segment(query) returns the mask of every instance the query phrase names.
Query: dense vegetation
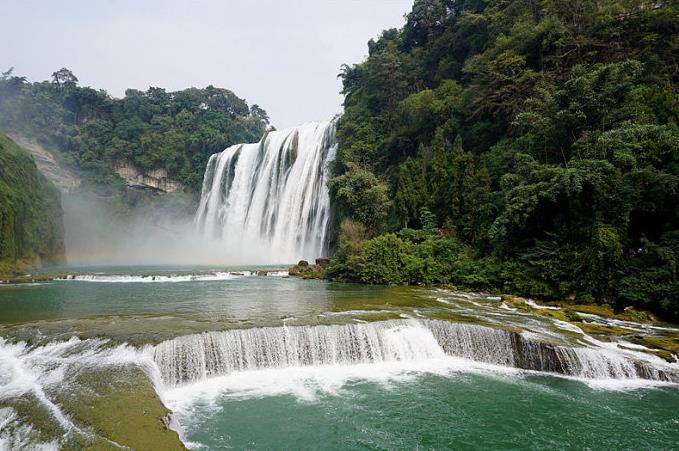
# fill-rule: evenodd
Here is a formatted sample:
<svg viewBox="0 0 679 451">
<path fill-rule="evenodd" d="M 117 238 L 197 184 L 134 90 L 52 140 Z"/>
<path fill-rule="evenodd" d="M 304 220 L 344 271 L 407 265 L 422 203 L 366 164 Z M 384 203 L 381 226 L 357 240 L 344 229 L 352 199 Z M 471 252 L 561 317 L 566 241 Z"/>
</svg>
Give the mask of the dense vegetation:
<svg viewBox="0 0 679 451">
<path fill-rule="evenodd" d="M 609 303 L 618 308 L 630 305 L 648 308 L 668 318 L 679 319 L 679 90 L 679 9 L 677 2 L 638 0 L 416 0 L 403 28 L 384 31 L 379 39 L 369 42 L 369 56 L 364 63 L 342 68 L 345 111 L 338 128 L 339 152 L 336 178 L 330 182 L 331 194 L 338 208 L 339 245 L 328 274 L 331 278 L 376 283 L 449 283 L 471 288 L 505 290 L 548 299 L 565 298 Z"/>
<path fill-rule="evenodd" d="M 39 172 L 30 154 L 19 147 L 5 135 L 0 132 L 0 273 L 24 269 L 43 263 L 57 262 L 61 260 L 64 252 L 62 214 L 59 191 Z"/>
<path fill-rule="evenodd" d="M 128 88 L 123 99 L 113 98 L 104 91 L 78 86 L 76 76 L 65 68 L 53 73 L 51 81 L 30 83 L 23 77 L 13 76 L 11 69 L 0 76 L 0 130 L 21 134 L 36 139 L 49 149 L 58 151 L 58 155 L 64 162 L 81 170 L 85 180 L 99 189 L 109 190 L 122 182 L 115 174 L 115 165 L 122 161 L 132 161 L 140 170 L 166 169 L 170 177 L 183 183 L 193 191 L 199 190 L 207 160 L 210 155 L 236 143 L 257 141 L 263 133 L 268 122 L 267 113 L 256 105 L 250 106 L 230 91 L 210 86 L 204 89 L 191 88 L 176 92 L 167 92 L 161 88 L 152 87 L 144 92 Z"/>
</svg>

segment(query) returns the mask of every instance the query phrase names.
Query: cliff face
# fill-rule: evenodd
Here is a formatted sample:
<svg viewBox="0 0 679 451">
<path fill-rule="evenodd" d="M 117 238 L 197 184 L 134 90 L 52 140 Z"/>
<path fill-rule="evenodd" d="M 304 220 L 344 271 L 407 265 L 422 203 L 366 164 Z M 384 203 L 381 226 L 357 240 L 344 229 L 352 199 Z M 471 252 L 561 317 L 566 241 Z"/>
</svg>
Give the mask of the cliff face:
<svg viewBox="0 0 679 451">
<path fill-rule="evenodd" d="M 51 152 L 38 143 L 36 139 L 31 139 L 22 135 L 9 133 L 8 136 L 18 145 L 31 153 L 40 172 L 63 193 L 70 193 L 75 191 L 80 187 L 81 181 L 79 175 L 73 171 L 65 167 L 57 161 Z"/>
<path fill-rule="evenodd" d="M 36 164 L 30 154 L 5 135 L 0 132 L 0 271 L 23 270 L 46 263 L 58 263 L 64 260 L 64 243 L 63 214 L 59 190 L 38 171 Z"/>
<path fill-rule="evenodd" d="M 116 173 L 126 182 L 127 186 L 132 188 L 149 189 L 167 193 L 184 190 L 184 186 L 180 182 L 170 179 L 165 169 L 157 169 L 146 172 L 142 172 L 131 162 L 127 160 L 122 160 L 116 164 Z"/>
</svg>

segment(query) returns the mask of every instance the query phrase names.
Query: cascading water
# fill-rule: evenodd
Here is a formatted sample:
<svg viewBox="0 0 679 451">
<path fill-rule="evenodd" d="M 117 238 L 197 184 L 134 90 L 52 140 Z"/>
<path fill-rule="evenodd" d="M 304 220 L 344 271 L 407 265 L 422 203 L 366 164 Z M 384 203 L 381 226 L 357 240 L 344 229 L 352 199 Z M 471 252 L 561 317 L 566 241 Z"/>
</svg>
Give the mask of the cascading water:
<svg viewBox="0 0 679 451">
<path fill-rule="evenodd" d="M 615 382 L 627 387 L 654 381 L 679 383 L 679 366 L 641 353 L 598 347 L 572 347 L 550 344 L 520 333 L 477 325 L 437 320 L 408 319 L 337 325 L 316 325 L 238 329 L 182 336 L 139 348 L 100 339 L 72 339 L 31 346 L 24 342 L 12 343 L 0 337 L 0 401 L 10 401 L 10 407 L 0 407 L 0 448 L 36 448 L 37 444 L 53 450 L 61 442 L 37 443 L 30 427 L 23 424 L 12 400 L 20 398 L 35 400 L 36 406 L 52 416 L 57 430 L 62 430 L 66 441 L 73 435 L 91 437 L 92 433 L 75 422 L 54 397 L 65 386 L 67 390 L 81 383 L 77 376 L 95 370 L 119 372 L 126 367 L 140 368 L 157 391 L 159 398 L 175 409 L 183 410 L 194 401 L 232 384 L 235 391 L 272 390 L 268 377 L 277 384 L 287 378 L 315 373 L 320 387 L 329 387 L 352 376 L 364 378 L 390 367 L 394 371 L 439 371 L 443 368 L 453 368 L 472 371 L 489 363 L 493 369 L 514 368 L 572 376 L 594 384 Z M 172 418 L 165 418 L 177 430 L 182 430 Z M 304 389 L 298 389 L 299 396 L 309 396 Z M 103 437 L 105 441 L 115 447 L 120 445 Z"/>
<path fill-rule="evenodd" d="M 550 372 L 588 379 L 642 379 L 679 382 L 679 373 L 676 366 L 661 368 L 642 360 L 593 348 L 574 348 L 552 345 L 526 338 L 517 333 L 480 326 L 435 320 L 393 320 L 361 324 L 278 327 L 222 331 L 180 337 L 163 342 L 151 349 L 152 356 L 158 367 L 163 383 L 167 386 L 172 387 L 238 371 L 305 366 L 338 365 L 423 360 L 452 356 L 485 363 L 523 369 Z"/>
<path fill-rule="evenodd" d="M 200 203 L 194 221 L 199 232 L 208 238 L 217 240 L 225 250 L 244 259 L 249 263 L 288 263 L 303 259 L 309 260 L 327 254 L 327 232 L 330 215 L 330 202 L 326 183 L 329 176 L 328 163 L 335 158 L 335 120 L 325 122 L 311 123 L 279 131 L 268 132 L 259 143 L 236 145 L 210 157 L 205 173 Z"/>
</svg>

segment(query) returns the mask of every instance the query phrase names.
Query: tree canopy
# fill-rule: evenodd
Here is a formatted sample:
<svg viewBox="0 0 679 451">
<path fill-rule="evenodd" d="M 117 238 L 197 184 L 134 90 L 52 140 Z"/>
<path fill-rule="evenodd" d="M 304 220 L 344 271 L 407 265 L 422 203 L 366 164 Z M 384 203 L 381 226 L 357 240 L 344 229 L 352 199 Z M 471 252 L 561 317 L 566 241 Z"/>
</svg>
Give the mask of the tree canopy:
<svg viewBox="0 0 679 451">
<path fill-rule="evenodd" d="M 375 250 L 388 245 L 399 277 L 381 282 L 418 283 L 427 280 L 482 288 L 509 289 L 527 295 L 608 302 L 619 308 L 629 305 L 645 306 L 667 317 L 679 318 L 679 196 L 679 90 L 679 8 L 675 2 L 629 0 L 416 0 L 403 28 L 387 30 L 368 43 L 369 57 L 362 63 L 341 68 L 345 113 L 339 122 L 337 178 L 329 183 L 345 189 L 330 191 L 343 206 L 344 199 L 361 199 L 378 184 L 385 184 L 388 211 L 367 221 L 361 210 L 340 208 L 337 221 L 361 221 L 371 235 L 431 227 L 431 216 L 423 220 L 422 209 L 435 216 L 438 235 L 417 241 L 412 234 L 386 235 L 375 242 L 343 244 L 341 233 L 336 267 L 330 272 L 337 278 L 375 282 L 381 278 L 351 273 L 349 261 L 374 258 Z M 454 269 L 413 272 L 413 258 L 445 265 L 444 256 L 470 262 L 477 275 Z M 372 184 L 346 184 L 345 179 L 359 173 Z M 437 253 L 436 246 L 454 246 L 455 252 Z"/>
<path fill-rule="evenodd" d="M 67 163 L 83 171 L 85 179 L 101 189 L 110 189 L 121 182 L 114 172 L 116 164 L 123 160 L 131 161 L 142 170 L 166 169 L 170 177 L 184 183 L 190 190 L 199 191 L 207 160 L 210 155 L 236 143 L 257 141 L 262 135 L 269 120 L 265 111 L 257 105 L 248 106 L 247 102 L 228 90 L 209 86 L 203 89 L 191 88 L 171 93 L 155 86 L 143 91 L 128 89 L 122 99 L 114 98 L 102 90 L 79 86 L 77 77 L 68 69 L 62 68 L 52 74 L 51 81 L 30 83 L 23 77 L 14 76 L 11 69 L 0 76 L 0 129 L 34 138 L 58 154 Z"/>
</svg>

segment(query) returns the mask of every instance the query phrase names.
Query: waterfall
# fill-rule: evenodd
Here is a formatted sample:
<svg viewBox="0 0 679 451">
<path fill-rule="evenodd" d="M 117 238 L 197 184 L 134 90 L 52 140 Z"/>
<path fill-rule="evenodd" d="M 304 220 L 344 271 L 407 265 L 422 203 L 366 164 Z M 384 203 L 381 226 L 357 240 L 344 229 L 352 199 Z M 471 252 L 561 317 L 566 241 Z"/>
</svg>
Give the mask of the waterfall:
<svg viewBox="0 0 679 451">
<path fill-rule="evenodd" d="M 555 373 L 589 379 L 644 379 L 679 382 L 679 374 L 675 368 L 659 368 L 648 362 L 595 348 L 572 348 L 533 341 L 517 333 L 480 326 L 435 320 L 394 320 L 356 324 L 276 327 L 221 331 L 180 337 L 160 343 L 151 350 L 152 357 L 159 369 L 163 383 L 171 387 L 237 371 L 317 365 L 339 365 L 432 359 L 450 356 L 502 366 Z"/>
<path fill-rule="evenodd" d="M 279 131 L 269 131 L 259 143 L 234 145 L 210 157 L 204 176 L 200 203 L 194 221 L 199 233 L 220 243 L 226 250 L 249 260 L 248 263 L 289 263 L 304 259 L 311 260 L 327 253 L 327 231 L 330 218 L 330 203 L 326 183 L 329 177 L 328 163 L 335 159 L 335 120 L 323 122 L 311 123 Z"/>
</svg>

